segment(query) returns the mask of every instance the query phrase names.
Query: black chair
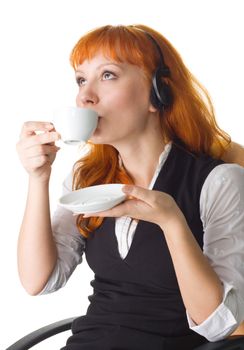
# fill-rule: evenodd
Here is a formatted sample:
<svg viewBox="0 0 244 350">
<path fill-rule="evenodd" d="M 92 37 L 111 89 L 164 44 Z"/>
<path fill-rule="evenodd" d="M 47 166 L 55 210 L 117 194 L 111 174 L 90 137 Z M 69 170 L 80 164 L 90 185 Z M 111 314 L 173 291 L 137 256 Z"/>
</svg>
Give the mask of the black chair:
<svg viewBox="0 0 244 350">
<path fill-rule="evenodd" d="M 65 319 L 48 325 L 28 334 L 13 344 L 9 346 L 6 350 L 27 350 L 38 344 L 44 340 L 49 338 L 55 335 L 60 333 L 71 329 L 71 325 L 73 321 L 76 317 Z M 240 336 L 235 338 L 222 340 L 222 341 L 207 343 L 194 349 L 197 350 L 244 350 L 244 336 Z M 186 348 L 181 350 L 187 350 Z"/>
<path fill-rule="evenodd" d="M 60 333 L 71 329 L 71 325 L 73 321 L 76 317 L 71 317 L 48 325 L 41 328 L 32 332 L 20 339 L 16 342 L 8 347 L 6 350 L 26 350 L 31 348 L 37 344 L 41 343 L 42 341 Z"/>
</svg>

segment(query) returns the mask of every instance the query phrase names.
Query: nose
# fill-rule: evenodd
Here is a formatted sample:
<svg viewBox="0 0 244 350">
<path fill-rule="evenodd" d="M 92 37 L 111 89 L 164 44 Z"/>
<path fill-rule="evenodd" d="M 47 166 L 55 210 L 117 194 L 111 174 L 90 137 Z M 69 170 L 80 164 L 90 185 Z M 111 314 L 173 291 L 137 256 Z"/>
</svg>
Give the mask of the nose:
<svg viewBox="0 0 244 350">
<path fill-rule="evenodd" d="M 79 92 L 76 99 L 77 105 L 83 107 L 95 105 L 98 103 L 99 99 L 97 95 L 94 90 L 91 90 L 88 86 L 84 87 Z"/>
</svg>

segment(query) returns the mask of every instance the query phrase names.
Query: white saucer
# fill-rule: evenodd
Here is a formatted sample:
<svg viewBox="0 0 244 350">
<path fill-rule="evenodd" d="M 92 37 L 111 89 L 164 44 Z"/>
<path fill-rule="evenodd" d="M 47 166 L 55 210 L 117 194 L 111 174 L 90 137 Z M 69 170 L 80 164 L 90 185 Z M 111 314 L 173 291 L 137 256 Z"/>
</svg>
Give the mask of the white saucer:
<svg viewBox="0 0 244 350">
<path fill-rule="evenodd" d="M 76 214 L 81 214 L 92 213 L 107 210 L 117 205 L 125 200 L 126 194 L 122 190 L 123 184 L 106 184 L 104 185 L 100 185 L 87 187 L 79 190 L 73 191 L 70 193 L 63 196 L 59 199 L 59 205 L 71 211 Z"/>
</svg>

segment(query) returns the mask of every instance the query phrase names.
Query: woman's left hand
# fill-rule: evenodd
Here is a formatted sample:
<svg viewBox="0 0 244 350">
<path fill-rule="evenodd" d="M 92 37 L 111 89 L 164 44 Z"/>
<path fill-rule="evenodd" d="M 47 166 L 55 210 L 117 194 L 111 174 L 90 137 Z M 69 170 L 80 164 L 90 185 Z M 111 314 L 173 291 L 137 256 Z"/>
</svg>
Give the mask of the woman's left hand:
<svg viewBox="0 0 244 350">
<path fill-rule="evenodd" d="M 108 210 L 96 213 L 86 214 L 82 217 L 87 218 L 92 216 L 97 217 L 117 217 L 128 216 L 133 218 L 150 222 L 157 224 L 162 227 L 183 215 L 180 209 L 173 198 L 169 195 L 163 192 L 153 190 L 149 190 L 138 186 L 130 185 L 125 185 L 122 189 L 128 196 L 127 200 L 120 204 Z"/>
</svg>

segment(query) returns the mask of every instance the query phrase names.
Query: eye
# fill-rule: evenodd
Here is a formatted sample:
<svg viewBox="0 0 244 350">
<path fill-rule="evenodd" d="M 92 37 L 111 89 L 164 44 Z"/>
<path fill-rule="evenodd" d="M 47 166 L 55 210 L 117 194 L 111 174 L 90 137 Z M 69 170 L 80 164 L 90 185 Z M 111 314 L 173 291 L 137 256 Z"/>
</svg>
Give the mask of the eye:
<svg viewBox="0 0 244 350">
<path fill-rule="evenodd" d="M 80 77 L 76 77 L 76 81 L 78 85 L 79 86 L 83 86 L 85 83 L 86 82 L 84 78 Z"/>
<path fill-rule="evenodd" d="M 109 71 L 104 71 L 106 72 L 103 72 L 102 76 L 103 80 L 108 80 L 115 79 L 116 77 L 116 76 L 113 72 Z"/>
</svg>

